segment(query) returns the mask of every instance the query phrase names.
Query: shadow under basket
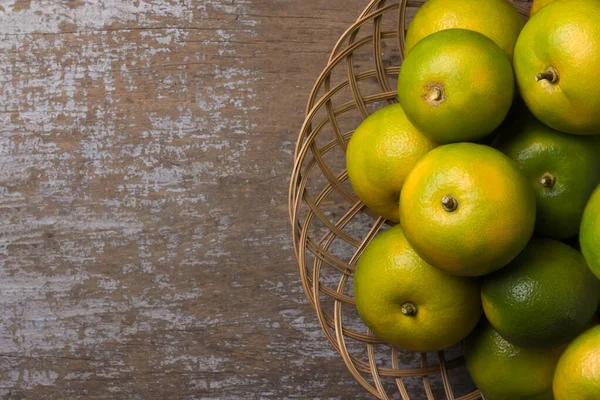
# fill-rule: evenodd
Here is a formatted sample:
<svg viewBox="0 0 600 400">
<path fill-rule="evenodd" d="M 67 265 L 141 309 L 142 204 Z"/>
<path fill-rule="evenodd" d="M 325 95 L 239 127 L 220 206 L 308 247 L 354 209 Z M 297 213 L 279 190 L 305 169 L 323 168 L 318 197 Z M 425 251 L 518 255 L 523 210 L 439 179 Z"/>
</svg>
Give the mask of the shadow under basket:
<svg viewBox="0 0 600 400">
<path fill-rule="evenodd" d="M 471 400 L 484 398 L 471 381 L 464 365 L 462 343 L 435 354 L 410 353 L 385 344 L 364 325 L 357 314 L 353 296 L 353 272 L 359 256 L 377 233 L 388 228 L 390 223 L 367 209 L 352 191 L 345 168 L 345 151 L 353 131 L 369 114 L 386 105 L 397 102 L 396 82 L 403 58 L 404 39 L 408 22 L 424 1 L 398 1 L 372 0 L 353 25 L 349 27 L 333 48 L 327 65 L 318 78 L 308 100 L 305 120 L 296 144 L 289 196 L 289 210 L 293 231 L 293 242 L 304 290 L 315 311 L 325 336 L 340 355 L 352 375 L 370 393 L 380 399 L 427 400 L 444 399 Z M 529 14 L 530 3 L 513 1 L 514 6 L 525 17 Z"/>
</svg>

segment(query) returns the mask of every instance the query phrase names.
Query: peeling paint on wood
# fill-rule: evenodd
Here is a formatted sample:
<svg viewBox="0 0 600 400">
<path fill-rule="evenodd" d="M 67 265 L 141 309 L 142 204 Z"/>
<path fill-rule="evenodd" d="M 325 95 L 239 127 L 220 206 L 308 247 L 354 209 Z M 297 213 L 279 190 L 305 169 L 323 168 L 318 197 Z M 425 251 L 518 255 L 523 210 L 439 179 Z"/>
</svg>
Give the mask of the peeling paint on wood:
<svg viewBox="0 0 600 400">
<path fill-rule="evenodd" d="M 366 2 L 289 0 L 283 1 L 255 0 L 12 0 L 0 2 L 0 397 L 8 399 L 107 399 L 368 398 L 367 393 L 355 382 L 325 338 L 304 297 L 291 247 L 286 204 L 292 151 L 307 96 L 336 39 L 361 11 Z"/>
</svg>

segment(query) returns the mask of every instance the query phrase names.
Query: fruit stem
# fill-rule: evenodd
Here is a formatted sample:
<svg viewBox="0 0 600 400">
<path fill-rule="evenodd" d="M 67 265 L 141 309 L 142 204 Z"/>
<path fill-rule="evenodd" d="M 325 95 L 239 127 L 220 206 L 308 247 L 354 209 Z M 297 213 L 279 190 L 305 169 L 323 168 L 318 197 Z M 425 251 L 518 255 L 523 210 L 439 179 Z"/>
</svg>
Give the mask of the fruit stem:
<svg viewBox="0 0 600 400">
<path fill-rule="evenodd" d="M 541 80 L 546 80 L 551 83 L 554 84 L 558 82 L 559 80 L 559 72 L 554 67 L 550 66 L 551 67 L 548 67 L 546 71 L 537 75 L 536 76 L 535 78 L 538 83 Z"/>
<path fill-rule="evenodd" d="M 458 202 L 455 198 L 450 195 L 449 195 L 442 197 L 441 203 L 444 210 L 448 212 L 452 212 L 456 210 L 458 207 Z"/>
<path fill-rule="evenodd" d="M 417 308 L 415 304 L 411 302 L 407 302 L 403 304 L 401 309 L 402 313 L 406 316 L 413 316 L 417 314 Z"/>
<path fill-rule="evenodd" d="M 430 91 L 427 97 L 427 99 L 431 102 L 436 102 L 440 101 L 443 97 L 443 93 L 441 89 L 438 87 L 433 87 Z"/>
<path fill-rule="evenodd" d="M 547 172 L 540 178 L 540 183 L 543 187 L 548 188 L 552 188 L 555 186 L 556 182 L 556 177 L 552 174 L 548 172 Z"/>
</svg>

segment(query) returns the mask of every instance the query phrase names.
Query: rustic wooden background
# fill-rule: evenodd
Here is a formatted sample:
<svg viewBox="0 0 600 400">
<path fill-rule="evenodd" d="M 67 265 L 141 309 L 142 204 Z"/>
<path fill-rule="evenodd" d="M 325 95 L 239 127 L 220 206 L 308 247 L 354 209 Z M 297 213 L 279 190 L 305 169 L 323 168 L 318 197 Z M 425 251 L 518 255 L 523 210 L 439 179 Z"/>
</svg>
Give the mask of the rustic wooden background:
<svg viewBox="0 0 600 400">
<path fill-rule="evenodd" d="M 296 136 L 302 123 L 307 96 L 335 41 L 366 5 L 368 0 L 0 0 L 0 399 L 276 399 L 289 398 L 352 399 L 371 398 L 354 380 L 325 338 L 303 294 L 291 245 L 287 208 L 287 188 Z"/>
</svg>

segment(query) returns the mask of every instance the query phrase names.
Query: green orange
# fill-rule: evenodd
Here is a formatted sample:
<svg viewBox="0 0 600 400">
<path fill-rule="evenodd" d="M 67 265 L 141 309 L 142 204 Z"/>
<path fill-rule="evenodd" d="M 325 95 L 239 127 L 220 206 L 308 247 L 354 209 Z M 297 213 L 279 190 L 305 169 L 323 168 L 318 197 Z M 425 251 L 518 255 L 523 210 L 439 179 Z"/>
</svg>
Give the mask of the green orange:
<svg viewBox="0 0 600 400">
<path fill-rule="evenodd" d="M 552 393 L 552 385 L 555 367 L 561 354 L 564 350 L 565 346 L 546 349 L 529 349 L 517 346 L 504 339 L 486 320 L 465 340 L 465 356 L 467 368 L 474 382 L 488 400 L 553 400 Z"/>
<path fill-rule="evenodd" d="M 400 104 L 386 106 L 372 114 L 362 122 L 353 134 L 347 148 L 346 157 L 346 162 L 349 179 L 355 193 L 368 207 L 377 213 L 393 221 L 398 222 L 398 203 L 401 191 L 405 178 L 418 160 L 438 144 L 426 137 L 409 122 Z"/>
<path fill-rule="evenodd" d="M 505 0 L 488 0 L 484 1 L 470 0 L 429 0 L 420 7 L 409 26 L 406 38 L 405 49 L 406 55 L 422 39 L 436 32 L 448 29 L 456 28 L 472 30 L 480 33 L 492 39 L 507 55 L 511 60 L 518 35 L 525 23 L 514 7 Z"/>
<path fill-rule="evenodd" d="M 579 241 L 583 255 L 593 273 L 600 279 L 600 185 L 592 194 L 585 208 L 582 219 Z"/>
<path fill-rule="evenodd" d="M 532 4 L 532 6 L 530 10 L 530 16 L 532 16 L 536 13 L 542 8 L 556 0 L 534 0 Z"/>
<path fill-rule="evenodd" d="M 520 255 L 502 270 L 485 277 L 481 293 L 485 315 L 495 329 L 506 339 L 516 345 L 523 347 L 552 347 L 567 343 L 583 331 L 596 312 L 600 299 L 600 283 L 588 268 L 582 255 L 570 246 L 551 239 L 534 238 Z"/>
<path fill-rule="evenodd" d="M 595 400 L 600 399 L 600 326 L 596 326 L 582 334 L 570 344 L 561 357 L 556 368 L 553 385 L 554 400 Z"/>
<path fill-rule="evenodd" d="M 555 130 L 543 124 L 536 119 L 523 107 L 520 112 L 514 113 L 510 122 L 503 126 L 502 132 L 498 135 L 494 146 L 512 159 L 527 177 L 537 196 L 536 232 L 540 235 L 562 240 L 577 236 L 583 211 L 591 194 L 600 181 L 600 138 L 596 137 L 570 135 Z"/>
<path fill-rule="evenodd" d="M 600 134 L 600 81 L 597 68 L 600 64 L 600 2 L 596 0 L 561 0 L 550 3 L 538 11 L 527 23 L 518 39 L 515 49 L 514 58 L 515 73 L 521 94 L 528 107 L 541 122 L 559 131 L 574 134 L 591 135 Z"/>
<path fill-rule="evenodd" d="M 469 143 L 458 143 L 438 147 L 423 157 L 416 165 L 405 181 L 400 202 L 400 220 L 407 239 L 422 258 L 430 264 L 451 274 L 466 276 L 478 276 L 490 273 L 503 267 L 519 254 L 533 234 L 536 213 L 535 194 L 529 182 L 510 159 L 499 151 L 487 146 Z"/>
<path fill-rule="evenodd" d="M 432 34 L 419 42 L 406 57 L 402 65 L 398 81 L 398 93 L 400 102 L 410 121 L 427 136 L 440 143 L 449 143 L 465 141 L 476 141 L 491 133 L 502 123 L 512 104 L 514 92 L 514 78 L 511 64 L 507 56 L 492 40 L 477 32 L 463 29 L 449 29 Z"/>
<path fill-rule="evenodd" d="M 437 351 L 463 340 L 476 325 L 482 313 L 479 291 L 479 283 L 476 279 L 451 276 L 429 265 L 418 256 L 406 240 L 400 226 L 396 226 L 380 234 L 369 244 L 360 258 L 354 276 L 354 295 L 359 314 L 368 327 L 372 329 L 382 340 L 404 349 L 422 352 Z"/>
</svg>

